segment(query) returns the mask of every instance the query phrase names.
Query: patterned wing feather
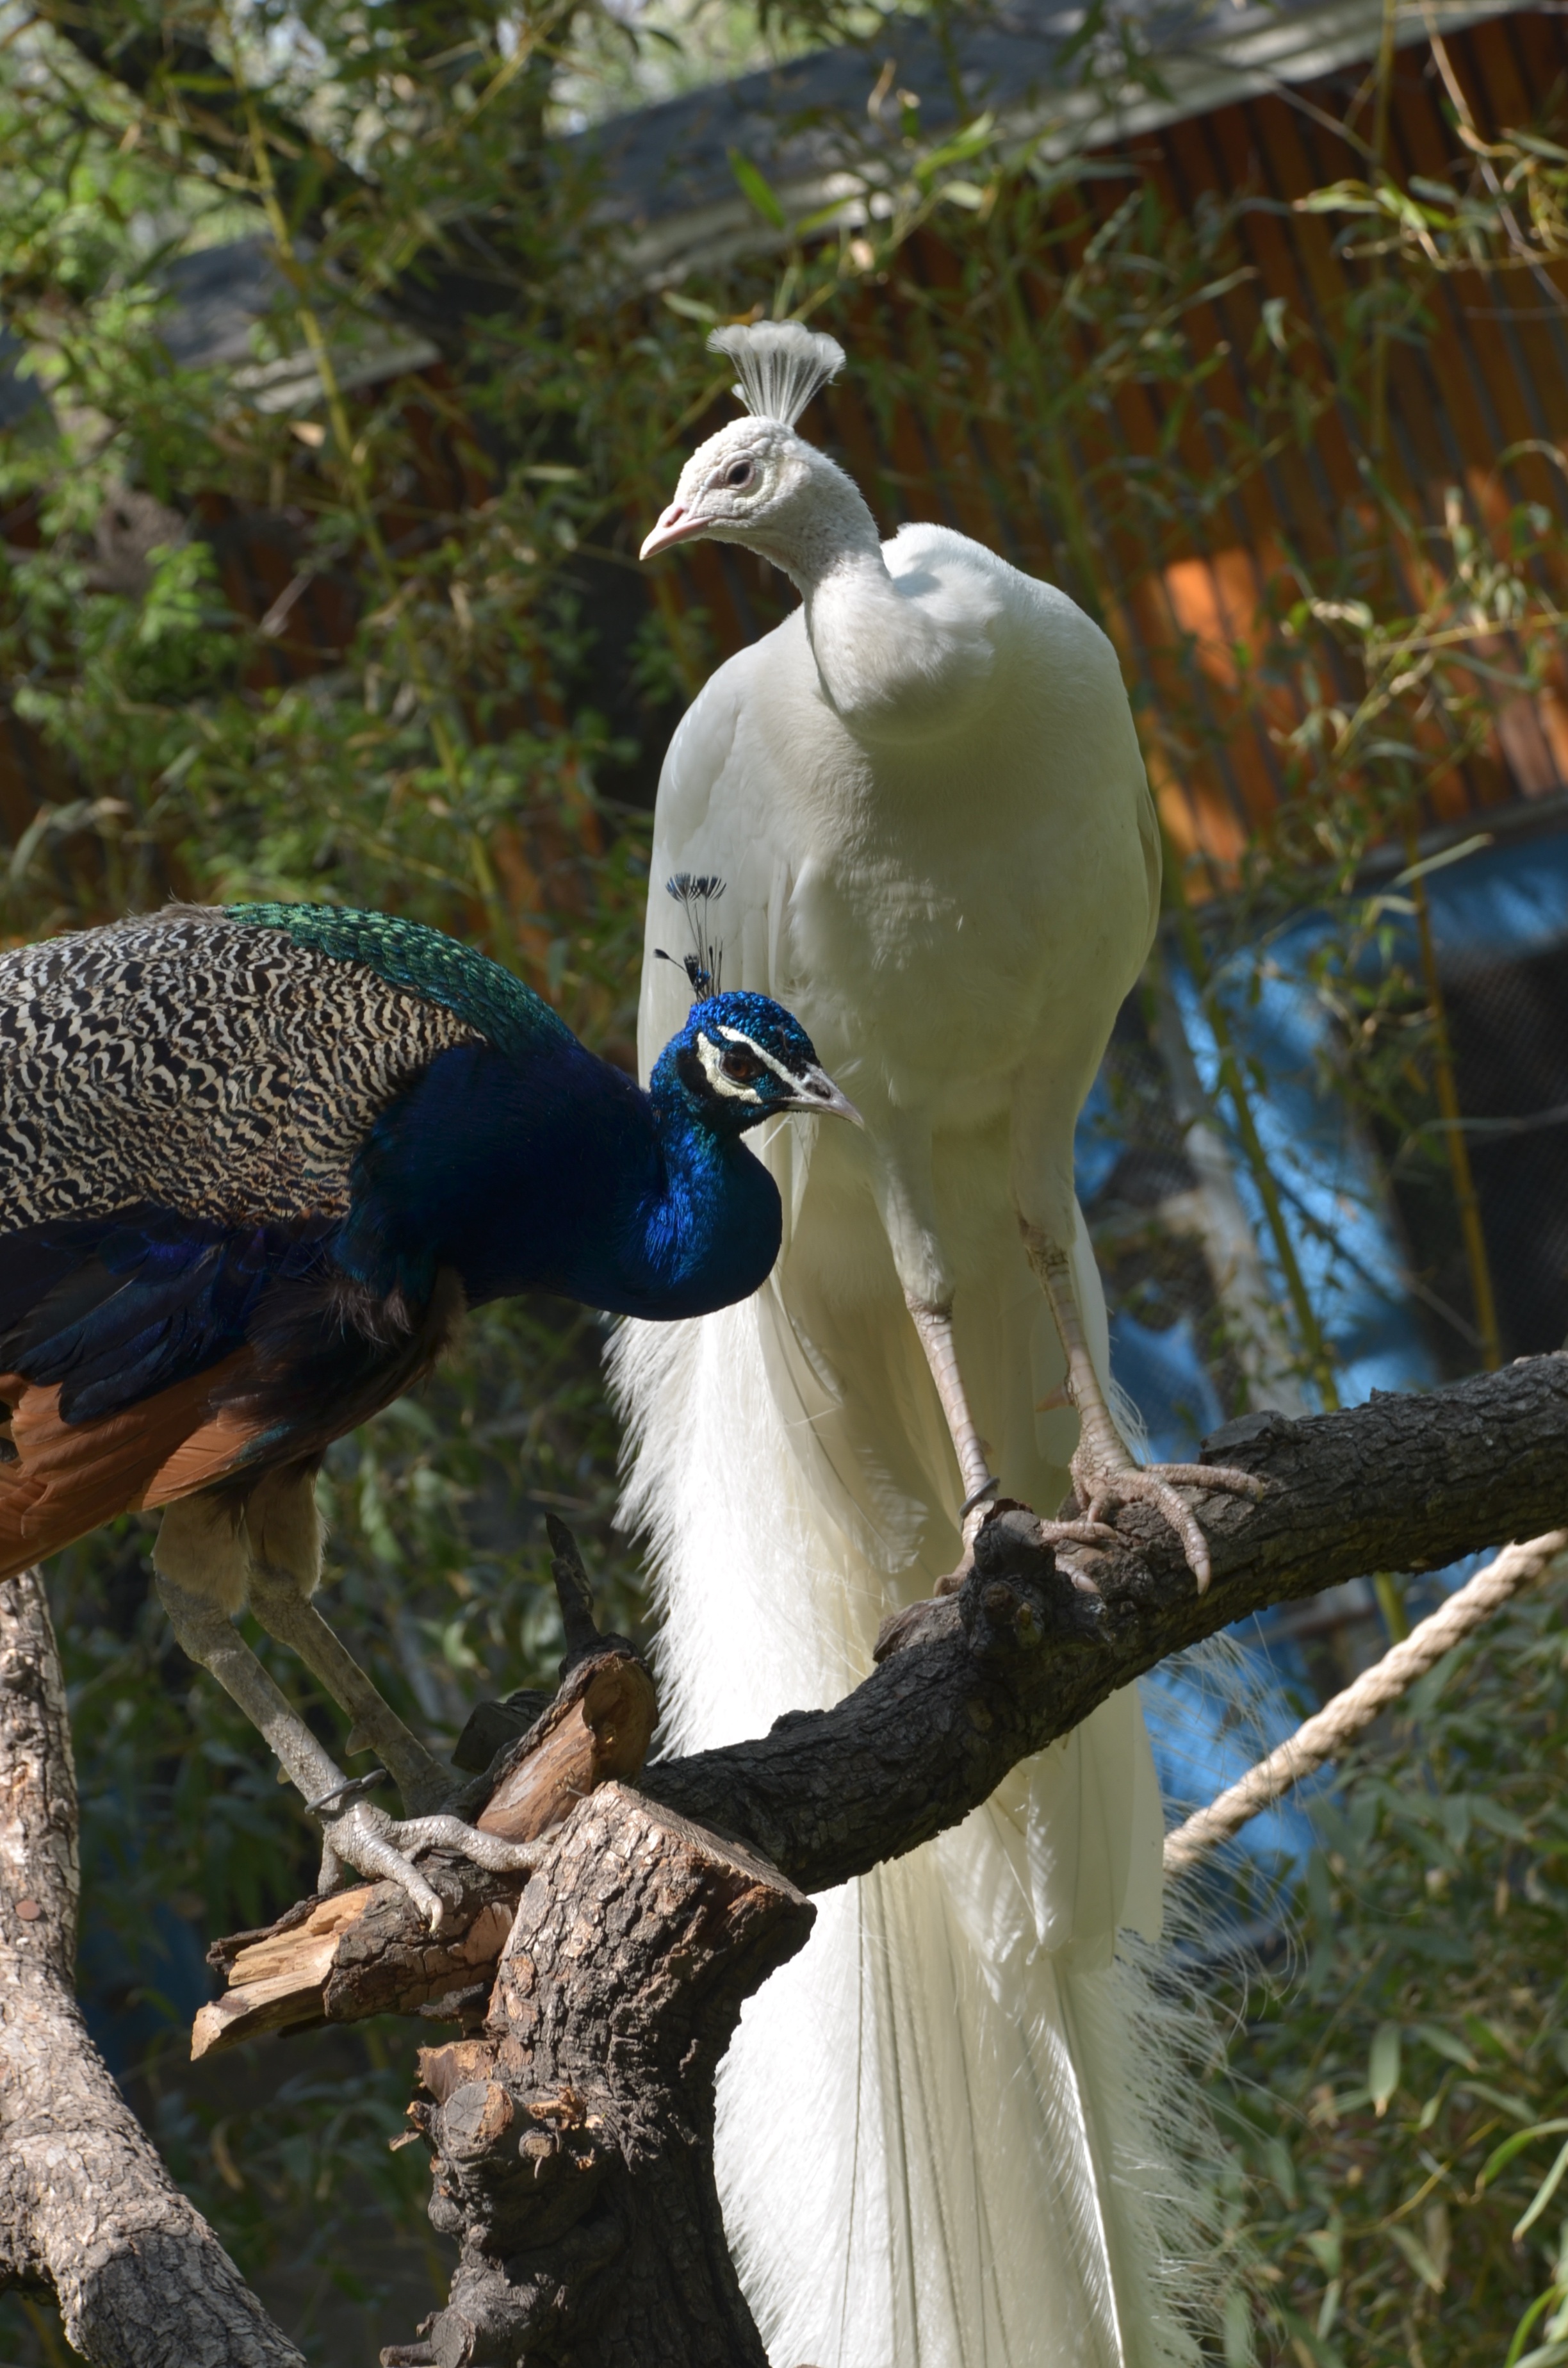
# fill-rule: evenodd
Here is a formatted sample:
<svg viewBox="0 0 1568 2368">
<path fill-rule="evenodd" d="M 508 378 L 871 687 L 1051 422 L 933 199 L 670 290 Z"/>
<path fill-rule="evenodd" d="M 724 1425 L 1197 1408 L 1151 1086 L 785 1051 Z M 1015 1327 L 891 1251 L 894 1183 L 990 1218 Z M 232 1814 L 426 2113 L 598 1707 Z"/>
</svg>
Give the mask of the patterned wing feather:
<svg viewBox="0 0 1568 2368">
<path fill-rule="evenodd" d="M 310 1456 L 407 1385 L 428 1365 L 454 1315 L 439 1288 L 412 1307 L 340 1272 L 330 1249 L 353 1201 L 356 1161 L 381 1113 L 444 1051 L 488 1040 L 519 1058 L 569 1031 L 509 973 L 437 932 L 376 915 L 268 905 L 220 911 L 182 907 L 0 954 L 0 1571 L 19 1568 L 131 1507 L 156 1504 L 264 1464 Z"/>
<path fill-rule="evenodd" d="M 387 983 L 446 1008 L 475 1033 L 517 1059 L 543 1045 L 575 1042 L 561 1016 L 521 981 L 488 957 L 431 928 L 394 916 L 333 906 L 275 904 L 225 907 L 227 917 L 237 925 L 278 930 L 299 945 L 335 962 L 358 965 Z"/>
<path fill-rule="evenodd" d="M 252 925 L 210 910 L 172 907 L 160 914 L 18 949 L 0 957 L 0 1178 L 6 1231 L 148 1205 L 234 1227 L 344 1214 L 349 1204 L 353 1159 L 377 1115 L 439 1052 L 483 1032 L 450 1005 L 382 976 L 362 961 L 324 951 L 267 921 Z"/>
</svg>

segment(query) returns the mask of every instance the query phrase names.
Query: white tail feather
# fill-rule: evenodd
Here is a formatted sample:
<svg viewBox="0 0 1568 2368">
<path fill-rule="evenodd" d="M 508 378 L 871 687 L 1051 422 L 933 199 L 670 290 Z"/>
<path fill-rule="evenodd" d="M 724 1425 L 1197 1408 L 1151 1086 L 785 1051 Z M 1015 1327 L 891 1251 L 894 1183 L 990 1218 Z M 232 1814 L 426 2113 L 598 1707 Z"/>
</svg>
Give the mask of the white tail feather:
<svg viewBox="0 0 1568 2368">
<path fill-rule="evenodd" d="M 1120 1926 L 1149 1890 L 1141 1859 L 1158 1850 L 1161 1817 L 1137 1697 L 1131 1691 L 1009 1779 L 990 1801 L 938 1840 L 822 1900 L 812 1941 L 748 2004 L 719 2081 L 718 2168 L 728 2230 L 744 2286 L 777 2368 L 1193 2368 L 1210 2290 L 1200 2261 L 1206 2130 L 1190 2058 L 1192 2031 Z M 788 1394 L 790 1312 L 778 1277 L 750 1302 L 692 1324 L 623 1326 L 612 1349 L 613 1381 L 631 1430 L 623 1520 L 650 1531 L 657 1577 L 665 1733 L 683 1749 L 760 1734 L 784 1709 L 829 1705 L 865 1675 L 881 1614 L 927 1585 L 903 1553 L 869 1555 L 857 1508 L 835 1501 L 806 1443 L 821 1429 Z M 913 1329 L 899 1305 L 871 1359 L 898 1383 L 902 1422 L 928 1387 Z M 897 1440 L 861 1437 L 867 1462 L 898 1472 Z M 1085 1249 L 1079 1283 L 1098 1300 Z"/>
</svg>

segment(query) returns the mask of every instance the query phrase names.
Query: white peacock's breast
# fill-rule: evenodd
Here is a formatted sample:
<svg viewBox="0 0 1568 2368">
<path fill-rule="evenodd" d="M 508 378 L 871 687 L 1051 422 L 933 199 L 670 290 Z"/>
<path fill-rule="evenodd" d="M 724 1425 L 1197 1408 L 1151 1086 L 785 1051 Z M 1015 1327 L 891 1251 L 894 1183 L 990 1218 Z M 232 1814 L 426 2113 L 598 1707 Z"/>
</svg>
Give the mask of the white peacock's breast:
<svg viewBox="0 0 1568 2368">
<path fill-rule="evenodd" d="M 1093 1062 L 1144 954 L 1152 915 L 1138 811 L 1148 794 L 1126 697 L 1108 643 L 1069 601 L 1036 586 L 995 699 L 956 740 L 936 734 L 927 745 L 868 747 L 824 698 L 801 612 L 721 669 L 681 724 L 660 791 L 660 839 L 671 866 L 714 871 L 730 881 L 722 926 L 766 949 L 765 961 L 745 960 L 746 984 L 765 986 L 801 1018 L 826 1064 L 857 1099 L 923 1110 L 937 1127 L 976 1128 L 1007 1106 L 1017 1068 L 1051 1046 L 1064 1047 L 1073 1076 Z"/>
</svg>

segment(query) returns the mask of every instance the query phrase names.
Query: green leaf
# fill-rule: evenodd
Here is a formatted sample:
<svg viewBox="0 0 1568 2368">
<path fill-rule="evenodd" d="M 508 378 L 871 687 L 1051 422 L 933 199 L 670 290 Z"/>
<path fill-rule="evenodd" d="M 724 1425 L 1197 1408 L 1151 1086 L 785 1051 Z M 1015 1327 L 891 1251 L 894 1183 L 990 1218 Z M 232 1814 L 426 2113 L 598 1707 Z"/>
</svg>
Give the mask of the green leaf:
<svg viewBox="0 0 1568 2368">
<path fill-rule="evenodd" d="M 703 324 L 714 324 L 721 317 L 713 307 L 675 290 L 666 289 L 661 292 L 661 301 L 665 307 L 681 317 Z"/>
<path fill-rule="evenodd" d="M 1427 2248 L 1413 2232 L 1400 2225 L 1388 2228 L 1387 2234 L 1425 2285 L 1434 2293 L 1442 2293 L 1446 2281 Z"/>
<path fill-rule="evenodd" d="M 1473 2080 L 1466 2080 L 1456 2084 L 1455 2093 L 1472 2095 L 1517 2122 L 1528 2122 L 1529 2109 L 1517 2099 L 1509 2096 L 1488 2084 Z"/>
<path fill-rule="evenodd" d="M 1378 2118 L 1383 2117 L 1400 2082 L 1402 2057 L 1402 2037 L 1399 2024 L 1385 2021 L 1379 2026 L 1374 2035 L 1369 2057 L 1368 2089 Z"/>
<path fill-rule="evenodd" d="M 758 167 L 738 149 L 732 147 L 727 154 L 733 176 L 742 192 L 757 213 L 772 227 L 783 231 L 788 225 L 786 213 L 780 199 Z"/>
<path fill-rule="evenodd" d="M 1551 2169 L 1538 2190 L 1531 2203 L 1512 2231 L 1513 2241 L 1518 2242 L 1547 2209 L 1568 2169 L 1568 2143 L 1560 2150 Z"/>
<path fill-rule="evenodd" d="M 1540 2137 L 1568 2132 L 1568 2120 L 1559 2119 L 1533 2125 L 1515 2133 L 1495 2148 L 1480 2173 L 1476 2183 L 1478 2191 L 1487 2185 L 1506 2164 L 1524 2148 Z M 1462 2084 L 1468 2088 L 1473 2084 Z"/>
<path fill-rule="evenodd" d="M 1477 2059 L 1457 2036 L 1439 2026 L 1428 2023 L 1415 2025 L 1412 2035 L 1424 2044 L 1466 2071 L 1474 2072 L 1479 2069 Z"/>
</svg>

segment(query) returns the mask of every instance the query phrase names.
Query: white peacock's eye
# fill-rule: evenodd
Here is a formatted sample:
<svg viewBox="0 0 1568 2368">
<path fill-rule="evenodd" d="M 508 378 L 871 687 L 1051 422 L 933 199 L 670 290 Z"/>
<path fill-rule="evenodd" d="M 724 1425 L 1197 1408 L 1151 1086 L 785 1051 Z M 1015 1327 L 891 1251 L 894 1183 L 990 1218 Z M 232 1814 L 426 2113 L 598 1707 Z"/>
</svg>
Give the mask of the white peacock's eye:
<svg viewBox="0 0 1568 2368">
<path fill-rule="evenodd" d="M 755 478 L 756 469 L 754 461 L 748 458 L 741 458 L 733 462 L 725 472 L 723 481 L 726 486 L 733 490 L 743 490 L 751 484 Z"/>
</svg>

